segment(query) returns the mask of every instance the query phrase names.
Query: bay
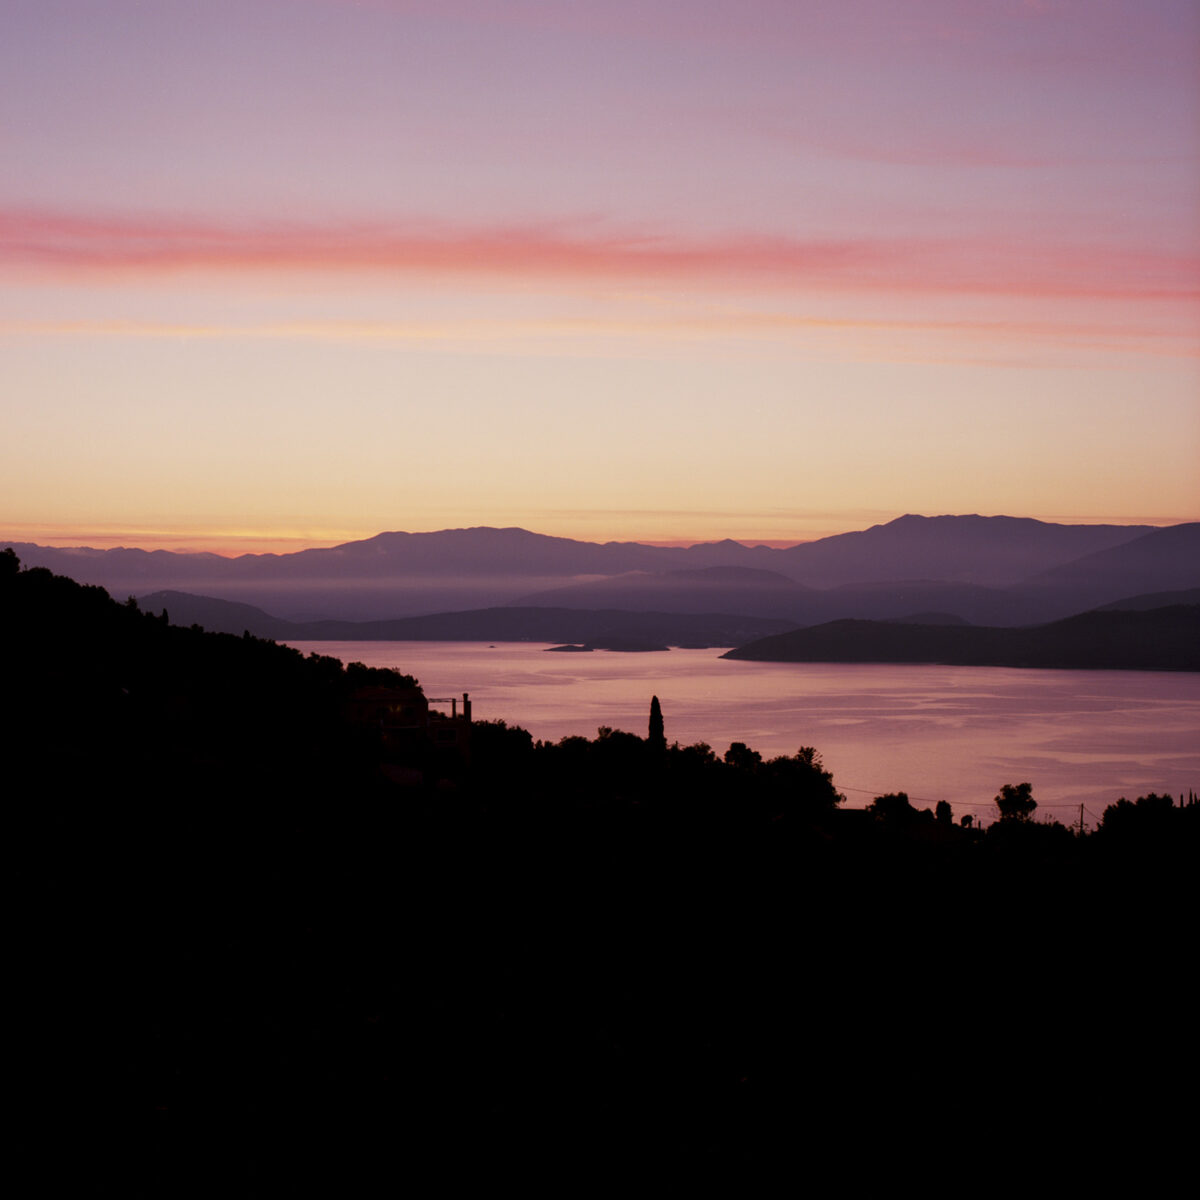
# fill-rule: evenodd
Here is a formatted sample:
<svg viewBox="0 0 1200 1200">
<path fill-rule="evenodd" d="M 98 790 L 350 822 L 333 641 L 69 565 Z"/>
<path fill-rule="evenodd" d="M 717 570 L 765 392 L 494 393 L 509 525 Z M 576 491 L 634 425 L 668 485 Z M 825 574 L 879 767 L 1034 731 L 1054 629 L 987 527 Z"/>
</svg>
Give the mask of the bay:
<svg viewBox="0 0 1200 1200">
<path fill-rule="evenodd" d="M 569 735 L 594 736 L 601 725 L 645 735 L 651 695 L 659 695 L 669 741 L 709 743 L 719 755 L 736 740 L 769 757 L 815 745 L 850 807 L 862 807 L 883 792 L 905 791 L 919 807 L 949 801 L 957 818 L 969 813 L 987 823 L 994 815 L 993 799 L 1003 784 L 1030 781 L 1040 814 L 1075 824 L 1082 808 L 1086 826 L 1094 828 L 1107 804 L 1155 791 L 1177 795 L 1200 787 L 1200 675 L 1187 673 L 1041 670 L 926 665 L 753 663 L 722 660 L 715 649 L 641 653 L 549 653 L 541 643 L 293 642 L 295 648 L 415 674 L 429 697 L 471 696 L 475 719 L 501 719 L 528 729 L 535 738 L 554 741 Z"/>
</svg>

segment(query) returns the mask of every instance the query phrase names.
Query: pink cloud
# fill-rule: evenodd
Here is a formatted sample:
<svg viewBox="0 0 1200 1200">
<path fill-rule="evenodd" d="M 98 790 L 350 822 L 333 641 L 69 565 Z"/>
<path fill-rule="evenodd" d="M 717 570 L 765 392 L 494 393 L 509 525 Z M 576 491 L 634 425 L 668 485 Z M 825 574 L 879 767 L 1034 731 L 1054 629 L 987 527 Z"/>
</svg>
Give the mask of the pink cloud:
<svg viewBox="0 0 1200 1200">
<path fill-rule="evenodd" d="M 435 224 L 237 225 L 182 219 L 89 216 L 28 209 L 0 211 L 0 262 L 45 273 L 79 271 L 112 274 L 197 270 L 220 273 L 303 272 L 451 274 L 572 279 L 624 278 L 720 285 L 734 280 L 797 288 L 819 286 L 858 291 L 951 291 L 1084 296 L 1193 298 L 1200 295 L 1200 260 L 1195 254 L 1158 252 L 1133 247 L 1041 244 L 1011 237 L 806 239 L 732 234 L 702 239 L 633 231 L 573 230 L 564 225 L 455 228 Z"/>
</svg>

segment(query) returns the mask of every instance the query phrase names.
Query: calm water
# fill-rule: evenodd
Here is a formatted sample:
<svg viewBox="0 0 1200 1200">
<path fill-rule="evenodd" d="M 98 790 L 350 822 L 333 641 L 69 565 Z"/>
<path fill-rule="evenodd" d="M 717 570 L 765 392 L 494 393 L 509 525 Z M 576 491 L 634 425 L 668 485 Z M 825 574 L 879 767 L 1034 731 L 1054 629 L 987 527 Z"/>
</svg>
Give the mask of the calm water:
<svg viewBox="0 0 1200 1200">
<path fill-rule="evenodd" d="M 715 649 L 639 654 L 546 652 L 541 645 L 414 642 L 295 642 L 296 648 L 413 673 L 431 698 L 470 692 L 477 719 L 501 718 L 526 728 L 537 738 L 555 740 L 574 733 L 592 737 L 602 724 L 645 735 L 650 698 L 659 695 L 669 741 L 709 743 L 720 755 L 732 741 L 743 741 L 766 756 L 793 752 L 802 745 L 816 746 L 850 806 L 862 806 L 884 791 L 906 791 L 916 804 L 949 800 L 958 816 L 972 811 L 987 821 L 994 811 L 991 801 L 1003 783 L 1032 781 L 1039 809 L 1069 823 L 1077 819 L 1080 802 L 1092 828 L 1109 802 L 1150 792 L 1200 790 L 1200 675 L 1179 673 L 1046 671 L 972 667 L 836 664 L 771 664 L 723 661 Z"/>
</svg>

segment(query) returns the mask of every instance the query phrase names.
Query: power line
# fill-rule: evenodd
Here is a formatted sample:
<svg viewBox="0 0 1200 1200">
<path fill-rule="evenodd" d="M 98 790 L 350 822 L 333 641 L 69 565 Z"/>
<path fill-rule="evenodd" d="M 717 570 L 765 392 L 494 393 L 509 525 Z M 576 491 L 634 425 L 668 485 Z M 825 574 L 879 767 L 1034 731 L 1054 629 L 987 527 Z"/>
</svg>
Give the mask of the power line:
<svg viewBox="0 0 1200 1200">
<path fill-rule="evenodd" d="M 853 792 L 874 797 L 896 793 L 879 789 L 868 789 L 839 783 L 835 781 L 835 787 L 842 792 Z M 1080 801 L 1068 802 L 1040 802 L 1036 803 L 1038 809 L 1079 809 Z M 994 806 L 995 800 L 955 800 L 949 802 L 956 806 L 976 808 Z M 906 793 L 911 801 L 935 805 L 941 801 L 928 797 L 923 797 Z M 1085 813 L 1094 820 L 1098 821 L 1103 818 L 1085 804 Z"/>
<path fill-rule="evenodd" d="M 835 781 L 835 785 L 839 790 L 856 792 L 877 796 L 885 794 L 896 794 L 878 789 L 868 789 L 841 784 Z M 1079 801 L 1071 802 L 1038 804 L 1038 808 L 1078 808 Z M 971 806 L 989 805 L 994 804 L 994 800 L 961 800 L 953 802 Z M 927 803 L 938 803 L 933 798 L 918 796 L 908 793 L 909 799 Z"/>
</svg>

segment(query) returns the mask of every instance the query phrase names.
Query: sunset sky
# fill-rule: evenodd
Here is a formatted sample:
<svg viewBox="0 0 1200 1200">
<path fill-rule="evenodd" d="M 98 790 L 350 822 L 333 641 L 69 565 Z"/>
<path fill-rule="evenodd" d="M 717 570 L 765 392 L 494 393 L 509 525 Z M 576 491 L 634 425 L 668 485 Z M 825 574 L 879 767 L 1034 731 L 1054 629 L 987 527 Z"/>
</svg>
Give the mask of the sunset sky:
<svg viewBox="0 0 1200 1200">
<path fill-rule="evenodd" d="M 0 535 L 27 541 L 248 551 L 333 543 L 385 531 L 502 524 L 593 540 L 804 539 L 883 522 L 905 512 L 1011 514 L 1052 520 L 1169 523 L 1200 518 L 1200 5 L 1177 0 L 0 0 Z"/>
</svg>

